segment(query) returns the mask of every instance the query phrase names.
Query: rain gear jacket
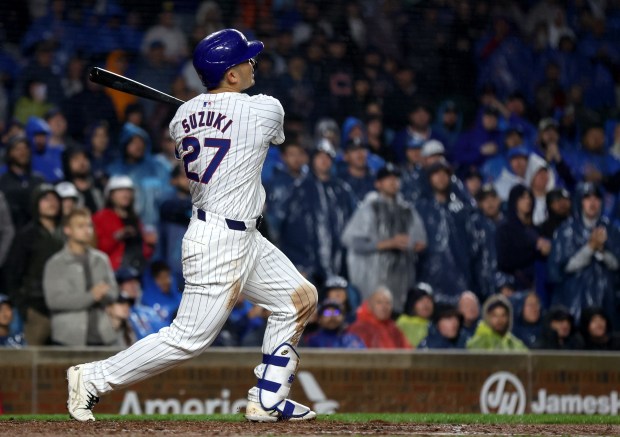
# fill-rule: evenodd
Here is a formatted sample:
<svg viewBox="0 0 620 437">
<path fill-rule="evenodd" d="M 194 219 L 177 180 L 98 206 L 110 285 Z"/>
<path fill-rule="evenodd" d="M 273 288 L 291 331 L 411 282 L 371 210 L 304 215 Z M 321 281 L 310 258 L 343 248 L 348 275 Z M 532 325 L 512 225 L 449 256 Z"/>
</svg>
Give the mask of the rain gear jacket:
<svg viewBox="0 0 620 437">
<path fill-rule="evenodd" d="M 527 349 L 524 343 L 511 333 L 512 328 L 513 312 L 512 304 L 502 295 L 493 295 L 484 303 L 482 311 L 483 315 L 483 320 L 479 323 L 474 335 L 467 342 L 466 349 L 502 350 L 503 351 L 526 351 Z M 500 300 L 508 309 L 508 314 L 509 326 L 504 336 L 492 330 L 488 318 L 489 307 Z"/>
<path fill-rule="evenodd" d="M 604 308 L 615 327 L 618 322 L 617 300 L 614 293 L 619 284 L 618 274 L 620 258 L 620 233 L 617 227 L 612 225 L 606 217 L 599 217 L 592 228 L 587 226 L 582 216 L 580 191 L 575 202 L 576 213 L 557 229 L 548 261 L 549 280 L 554 284 L 552 303 L 565 305 L 572 315 L 578 320 L 582 309 L 591 306 L 599 306 Z M 594 252 L 588 244 L 593 227 L 601 226 L 607 229 L 608 238 L 604 248 L 604 252 Z"/>
<path fill-rule="evenodd" d="M 325 278 L 331 274 L 340 275 L 345 266 L 345 252 L 341 242 L 341 236 L 347 222 L 355 209 L 355 201 L 351 188 L 344 183 L 334 178 L 324 182 L 320 181 L 313 173 L 309 173 L 307 177 L 297 182 L 285 206 L 286 215 L 280 231 L 281 249 L 298 268 L 307 273 Z"/>
<path fill-rule="evenodd" d="M 30 117 L 27 122 L 26 127 L 26 134 L 32 150 L 32 170 L 42 175 L 47 182 L 54 183 L 64 179 L 62 160 L 62 150 L 48 147 L 47 143 L 51 134 L 50 126 L 43 119 L 35 117 Z M 39 134 L 46 134 L 46 145 L 41 149 L 37 149 L 34 145 L 34 137 Z"/>
<path fill-rule="evenodd" d="M 363 341 L 367 348 L 396 349 L 411 349 L 412 347 L 402 332 L 393 320 L 389 319 L 381 321 L 376 318 L 369 307 L 366 300 L 357 310 L 357 320 L 349 327 L 349 332 L 358 336 Z"/>
<path fill-rule="evenodd" d="M 417 242 L 426 243 L 427 238 L 423 223 L 416 210 L 399 195 L 394 199 L 387 198 L 374 191 L 367 194 L 363 202 L 355 212 L 346 226 L 342 235 L 342 243 L 347 249 L 347 263 L 349 278 L 354 286 L 358 288 L 364 299 L 369 297 L 379 285 L 384 285 L 392 292 L 394 299 L 394 308 L 398 313 L 403 311 L 408 289 L 414 285 L 416 273 L 415 269 L 416 255 L 412 246 Z M 391 250 L 378 251 L 376 247 L 378 242 L 392 238 L 398 234 L 408 234 L 410 239 L 410 247 L 409 251 Z"/>
<path fill-rule="evenodd" d="M 135 189 L 135 200 L 134 205 L 137 213 L 145 225 L 156 226 L 159 222 L 159 207 L 163 199 L 169 195 L 173 190 L 170 184 L 170 174 L 162 163 L 152 156 L 150 139 L 146 131 L 130 123 L 126 123 L 123 127 L 119 141 L 123 155 L 108 167 L 109 176 L 126 175 L 130 177 L 134 183 Z M 143 158 L 138 162 L 130 163 L 126 159 L 126 147 L 134 136 L 141 137 L 145 142 L 146 148 Z"/>
<path fill-rule="evenodd" d="M 435 302 L 456 305 L 460 295 L 464 290 L 473 289 L 473 270 L 475 247 L 475 232 L 471 218 L 470 208 L 451 193 L 446 203 L 440 203 L 435 198 L 429 199 L 422 199 L 416 206 L 429 238 L 427 248 L 421 253 L 417 267 L 418 281 L 430 283 L 434 291 L 433 295 Z"/>
</svg>

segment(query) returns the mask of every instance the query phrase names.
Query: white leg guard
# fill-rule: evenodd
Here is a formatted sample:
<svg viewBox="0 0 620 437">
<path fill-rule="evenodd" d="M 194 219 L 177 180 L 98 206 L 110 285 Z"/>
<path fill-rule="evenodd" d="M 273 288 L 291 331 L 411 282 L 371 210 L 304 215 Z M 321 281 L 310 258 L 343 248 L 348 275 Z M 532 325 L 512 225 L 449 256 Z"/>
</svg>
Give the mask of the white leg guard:
<svg viewBox="0 0 620 437">
<path fill-rule="evenodd" d="M 287 343 L 283 343 L 275 349 L 271 355 L 263 354 L 263 363 L 255 368 L 255 373 L 258 379 L 256 387 L 252 388 L 248 394 L 249 406 L 254 411 L 246 410 L 246 417 L 251 420 L 264 421 L 287 420 L 307 420 L 315 418 L 316 414 L 309 408 L 291 400 L 287 399 L 299 362 L 299 357 L 293 346 Z"/>
</svg>

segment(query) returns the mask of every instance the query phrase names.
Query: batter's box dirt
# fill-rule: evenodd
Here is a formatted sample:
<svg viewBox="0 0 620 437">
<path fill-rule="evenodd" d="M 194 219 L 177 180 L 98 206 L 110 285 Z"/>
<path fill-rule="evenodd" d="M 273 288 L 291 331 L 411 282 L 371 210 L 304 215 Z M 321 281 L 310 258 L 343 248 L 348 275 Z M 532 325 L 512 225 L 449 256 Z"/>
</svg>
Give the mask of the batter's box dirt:
<svg viewBox="0 0 620 437">
<path fill-rule="evenodd" d="M 242 422 L 166 421 L 103 421 L 86 423 L 50 421 L 20 421 L 9 420 L 0 422 L 0 436 L 23 437 L 34 436 L 41 437 L 76 436 L 87 437 L 118 436 L 122 437 L 145 436 L 363 436 L 372 435 L 395 436 L 450 436 L 455 435 L 490 436 L 620 436 L 620 425 L 531 425 L 517 424 L 513 425 L 483 424 L 451 425 L 434 424 L 396 423 L 377 421 L 362 423 L 351 423 L 331 421 L 322 421 L 295 423 L 291 422 L 280 422 L 271 424 Z"/>
</svg>

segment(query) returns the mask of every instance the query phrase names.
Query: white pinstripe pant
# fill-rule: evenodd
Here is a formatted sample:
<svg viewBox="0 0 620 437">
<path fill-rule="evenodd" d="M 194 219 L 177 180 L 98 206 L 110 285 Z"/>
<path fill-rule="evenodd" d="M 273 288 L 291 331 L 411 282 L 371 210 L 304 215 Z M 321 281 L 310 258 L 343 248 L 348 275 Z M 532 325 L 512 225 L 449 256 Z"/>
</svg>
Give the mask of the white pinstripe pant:
<svg viewBox="0 0 620 437">
<path fill-rule="evenodd" d="M 170 326 L 146 337 L 125 350 L 105 360 L 87 364 L 84 368 L 84 380 L 100 395 L 137 382 L 162 372 L 200 354 L 214 341 L 234 306 L 241 291 L 251 301 L 272 312 L 268 320 L 262 348 L 263 353 L 268 354 L 284 341 L 296 346 L 305 326 L 317 303 L 317 289 L 299 273 L 287 257 L 256 230 L 253 221 L 246 222 L 247 231 L 230 230 L 222 217 L 207 213 L 206 222 L 193 218 L 183 240 L 183 271 L 186 282 L 185 289 L 177 316 Z"/>
</svg>

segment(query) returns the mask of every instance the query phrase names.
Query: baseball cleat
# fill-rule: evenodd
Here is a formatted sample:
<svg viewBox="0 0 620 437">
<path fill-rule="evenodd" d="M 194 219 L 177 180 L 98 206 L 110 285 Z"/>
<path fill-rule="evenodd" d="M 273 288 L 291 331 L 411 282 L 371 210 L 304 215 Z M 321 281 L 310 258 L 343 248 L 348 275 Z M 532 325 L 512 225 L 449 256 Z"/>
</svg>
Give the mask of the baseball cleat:
<svg viewBox="0 0 620 437">
<path fill-rule="evenodd" d="M 247 420 L 255 422 L 297 421 L 312 420 L 316 418 L 316 413 L 305 406 L 289 399 L 282 401 L 289 407 L 284 409 L 284 413 L 275 409 L 269 411 L 265 410 L 261 407 L 260 403 L 249 401 L 246 407 L 246 411 L 245 416 Z"/>
<path fill-rule="evenodd" d="M 92 413 L 93 406 L 99 401 L 99 398 L 91 393 L 87 390 L 83 381 L 82 368 L 79 366 L 72 366 L 67 370 L 68 392 L 67 408 L 69 413 L 72 418 L 80 422 L 95 421 L 95 418 Z"/>
</svg>

